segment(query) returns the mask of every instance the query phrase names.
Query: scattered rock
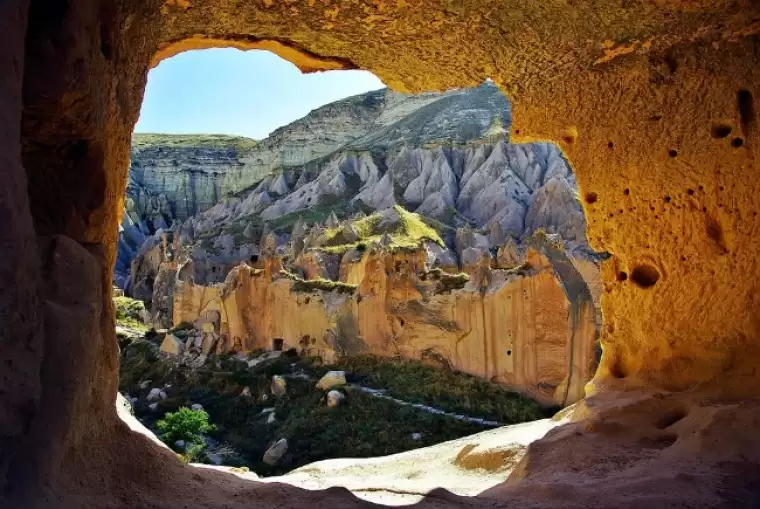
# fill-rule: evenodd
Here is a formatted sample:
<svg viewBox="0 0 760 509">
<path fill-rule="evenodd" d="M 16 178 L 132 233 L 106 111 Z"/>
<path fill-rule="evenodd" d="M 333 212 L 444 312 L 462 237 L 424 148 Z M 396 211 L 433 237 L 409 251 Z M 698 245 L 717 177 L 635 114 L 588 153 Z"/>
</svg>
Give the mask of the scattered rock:
<svg viewBox="0 0 760 509">
<path fill-rule="evenodd" d="M 269 448 L 265 453 L 263 457 L 263 462 L 268 465 L 272 466 L 276 465 L 287 452 L 288 446 L 288 442 L 285 438 L 279 440 L 269 447 Z"/>
<path fill-rule="evenodd" d="M 271 412 L 268 417 L 266 423 L 267 424 L 273 424 L 277 422 L 274 412 Z"/>
<path fill-rule="evenodd" d="M 244 387 L 240 394 L 240 396 L 245 397 L 249 397 L 251 396 L 251 392 L 249 387 L 245 386 L 247 387 Z"/>
<path fill-rule="evenodd" d="M 345 371 L 329 371 L 320 379 L 316 385 L 316 389 L 328 390 L 335 387 L 341 386 L 346 384 Z"/>
<path fill-rule="evenodd" d="M 191 410 L 196 411 L 200 411 L 204 410 L 204 407 L 200 404 L 196 403 L 191 405 Z"/>
<path fill-rule="evenodd" d="M 334 408 L 340 405 L 344 400 L 345 396 L 342 392 L 335 390 L 331 390 L 327 395 L 327 406 L 330 408 Z"/>
<path fill-rule="evenodd" d="M 416 432 L 411 435 L 411 438 L 416 441 L 420 440 L 422 438 L 422 434 L 417 432 Z"/>
<path fill-rule="evenodd" d="M 158 405 L 157 403 L 153 403 L 149 405 L 149 409 L 154 412 L 156 412 L 158 409 Z"/>
<path fill-rule="evenodd" d="M 162 342 L 160 347 L 160 351 L 166 354 L 177 356 L 181 355 L 185 350 L 185 344 L 178 338 L 172 334 L 167 334 Z"/>
<path fill-rule="evenodd" d="M 186 444 L 187 443 L 183 440 L 176 440 L 174 444 L 176 449 L 181 450 L 185 450 Z"/>
<path fill-rule="evenodd" d="M 167 396 L 166 392 L 158 388 L 152 388 L 147 397 L 147 401 L 155 401 L 162 400 L 167 398 Z"/>
<path fill-rule="evenodd" d="M 275 397 L 279 398 L 283 397 L 286 393 L 286 389 L 287 385 L 286 380 L 282 377 L 278 375 L 273 375 L 270 387 L 272 393 Z"/>
</svg>

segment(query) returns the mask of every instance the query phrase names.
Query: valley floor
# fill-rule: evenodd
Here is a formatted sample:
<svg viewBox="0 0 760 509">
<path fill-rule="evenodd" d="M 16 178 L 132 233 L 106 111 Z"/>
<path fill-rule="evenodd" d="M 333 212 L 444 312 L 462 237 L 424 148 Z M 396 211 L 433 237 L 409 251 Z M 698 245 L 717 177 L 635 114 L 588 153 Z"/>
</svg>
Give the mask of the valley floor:
<svg viewBox="0 0 760 509">
<path fill-rule="evenodd" d="M 327 367 L 319 358 L 298 356 L 293 351 L 276 356 L 271 351 L 211 357 L 201 369 L 181 365 L 159 352 L 158 343 L 142 337 L 123 346 L 119 389 L 131 401 L 135 417 L 155 432 L 157 420 L 180 408 L 201 405 L 217 428 L 209 433 L 210 453 L 205 461 L 246 468 L 262 476 L 280 475 L 316 461 L 338 458 L 361 458 L 390 455 L 437 444 L 481 432 L 500 425 L 541 419 L 553 413 L 528 398 L 491 383 L 463 374 L 425 365 L 415 361 L 364 356 L 345 358 Z M 347 384 L 334 388 L 346 396 L 341 404 L 332 409 L 326 403 L 326 391 L 315 388 L 315 381 L 331 370 L 345 371 Z M 283 438 L 288 440 L 287 453 L 274 465 L 265 464 L 263 458 L 269 446 Z M 273 392 L 272 377 L 283 377 L 286 392 L 277 396 Z M 174 444 L 167 444 L 181 454 L 184 450 Z"/>
</svg>

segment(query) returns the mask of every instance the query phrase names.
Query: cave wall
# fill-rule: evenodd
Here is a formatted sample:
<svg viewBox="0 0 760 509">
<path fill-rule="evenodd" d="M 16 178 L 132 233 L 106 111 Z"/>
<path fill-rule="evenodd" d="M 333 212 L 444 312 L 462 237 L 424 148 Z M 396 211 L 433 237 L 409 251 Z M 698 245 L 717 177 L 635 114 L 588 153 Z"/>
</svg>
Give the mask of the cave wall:
<svg viewBox="0 0 760 509">
<path fill-rule="evenodd" d="M 149 67 L 176 50 L 208 46 L 254 47 L 268 41 L 304 68 L 366 68 L 399 92 L 475 85 L 488 75 L 509 94 L 513 107 L 515 141 L 556 140 L 573 164 L 580 184 L 591 245 L 614 255 L 603 267 L 603 358 L 591 389 L 597 402 L 610 401 L 609 394 L 640 388 L 693 392 L 729 400 L 759 396 L 758 234 L 757 99 L 760 93 L 759 5 L 751 0 L 675 0 L 658 2 L 501 0 L 351 1 L 101 0 L 11 0 L 1 5 L 0 152 L 3 178 L 0 182 L 0 289 L 1 425 L 0 476 L 5 472 L 6 493 L 25 502 L 33 498 L 77 496 L 84 506 L 100 506 L 87 493 L 131 495 L 166 504 L 149 472 L 157 468 L 185 479 L 168 460 L 128 436 L 113 412 L 118 361 L 109 288 L 128 166 L 130 135 L 136 121 Z M 74 315 L 85 322 L 72 329 L 56 325 L 60 317 L 52 304 L 85 306 Z M 65 278 L 64 264 L 98 263 L 99 277 Z M 209 506 L 224 490 L 217 487 L 194 497 L 195 506 Z M 78 368 L 71 358 L 54 356 L 77 350 L 88 360 Z M 117 438 L 132 448 L 123 456 L 108 451 Z M 43 411 L 39 398 L 60 405 L 59 412 Z M 139 451 L 141 469 L 132 466 Z M 47 240 L 35 246 L 34 234 Z"/>
</svg>

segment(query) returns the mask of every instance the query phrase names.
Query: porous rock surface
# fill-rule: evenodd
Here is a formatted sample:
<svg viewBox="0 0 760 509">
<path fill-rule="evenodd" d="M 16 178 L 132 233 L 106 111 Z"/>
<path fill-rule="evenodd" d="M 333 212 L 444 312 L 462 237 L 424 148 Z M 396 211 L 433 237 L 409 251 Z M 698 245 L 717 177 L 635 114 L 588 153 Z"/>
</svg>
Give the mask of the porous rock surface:
<svg viewBox="0 0 760 509">
<path fill-rule="evenodd" d="M 586 1 L 559 3 L 483 0 L 412 2 L 230 2 L 210 0 L 96 2 L 72 0 L 65 6 L 34 0 L 10 0 L 0 5 L 0 113 L 1 181 L 0 362 L 0 471 L 4 507 L 244 507 L 256 500 L 257 507 L 357 507 L 363 504 L 345 490 L 310 491 L 244 481 L 223 474 L 191 472 L 171 454 L 131 431 L 115 416 L 117 351 L 110 291 L 127 174 L 131 131 L 136 121 L 149 66 L 179 51 L 213 46 L 264 47 L 285 56 L 305 70 L 361 67 L 371 70 L 396 91 L 417 91 L 475 85 L 488 75 L 512 96 L 516 140 L 556 140 L 576 169 L 593 248 L 613 254 L 603 268 L 603 357 L 587 396 L 566 423 L 532 444 L 510 480 L 476 497 L 459 498 L 436 491 L 419 503 L 419 507 L 652 507 L 757 507 L 760 346 L 757 308 L 758 197 L 758 135 L 755 100 L 760 93 L 759 4 L 743 0 L 638 2 Z"/>
</svg>

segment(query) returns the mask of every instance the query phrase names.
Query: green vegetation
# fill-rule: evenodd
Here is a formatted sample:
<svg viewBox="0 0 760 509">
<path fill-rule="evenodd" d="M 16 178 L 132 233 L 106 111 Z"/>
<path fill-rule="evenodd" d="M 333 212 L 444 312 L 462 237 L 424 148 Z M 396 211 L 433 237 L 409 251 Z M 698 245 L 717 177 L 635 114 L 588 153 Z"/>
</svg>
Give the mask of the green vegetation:
<svg viewBox="0 0 760 509">
<path fill-rule="evenodd" d="M 141 313 L 145 311 L 145 306 L 143 302 L 123 296 L 118 297 L 113 297 L 114 306 L 115 306 L 116 321 L 117 325 L 128 328 L 140 330 L 147 330 L 146 326 L 142 321 Z"/>
<path fill-rule="evenodd" d="M 369 355 L 342 358 L 336 365 L 321 370 L 339 369 L 351 374 L 369 387 L 387 389 L 387 394 L 406 401 L 434 406 L 449 412 L 460 413 L 496 421 L 505 424 L 510 424 L 544 418 L 553 413 L 553 408 L 547 411 L 532 399 L 501 386 L 464 373 L 441 369 L 423 364 L 417 361 L 399 358 L 392 359 Z"/>
<path fill-rule="evenodd" d="M 188 445 L 205 444 L 203 434 L 213 431 L 216 427 L 208 423 L 208 414 L 202 410 L 192 410 L 186 407 L 182 407 L 175 412 L 168 412 L 162 420 L 158 421 L 157 427 L 161 432 L 161 438 L 168 445 L 172 446 L 178 441 L 183 441 Z"/>
<path fill-rule="evenodd" d="M 348 284 L 338 281 L 334 281 L 322 278 L 318 278 L 307 280 L 302 279 L 296 275 L 281 269 L 279 273 L 293 281 L 292 290 L 295 292 L 301 292 L 312 293 L 319 290 L 324 291 L 337 291 L 340 293 L 346 293 L 351 294 L 355 292 L 359 285 Z"/>
<path fill-rule="evenodd" d="M 337 199 L 328 199 L 307 209 L 283 215 L 273 219 L 269 222 L 270 230 L 281 233 L 290 233 L 295 225 L 299 220 L 308 225 L 312 225 L 318 222 L 324 223 L 333 211 L 334 211 L 339 218 L 345 218 L 348 211 L 348 203 Z"/>
<path fill-rule="evenodd" d="M 172 368 L 158 359 L 156 345 L 142 339 L 127 347 L 122 358 L 120 390 L 138 398 L 134 412 L 147 426 L 155 428 L 162 415 L 200 402 L 216 427 L 209 435 L 235 450 L 237 454 L 224 457 L 224 465 L 247 467 L 261 475 L 276 475 L 318 460 L 342 457 L 367 457 L 397 453 L 450 440 L 488 429 L 484 425 L 426 411 L 365 393 L 356 384 L 386 389 L 388 395 L 402 400 L 434 406 L 452 412 L 509 423 L 541 418 L 547 415 L 534 401 L 494 384 L 463 374 L 422 365 L 418 362 L 365 356 L 343 359 L 335 365 L 323 366 L 319 358 L 294 356 L 288 353 L 250 367 L 247 363 L 228 356 L 211 357 L 205 369 Z M 315 389 L 316 380 L 330 369 L 345 369 L 350 385 L 342 388 L 346 395 L 344 403 L 336 408 L 327 408 L 324 391 Z M 262 463 L 263 455 L 272 443 L 281 438 L 288 438 L 288 452 L 275 467 Z M 145 398 L 151 387 L 165 387 L 168 398 L 158 402 L 157 411 L 151 411 Z M 287 394 L 278 400 L 270 392 L 271 378 L 274 374 L 286 376 Z M 414 441 L 413 433 L 421 433 L 421 438 Z M 199 461 L 188 457 L 187 450 L 184 460 Z M 267 422 L 273 412 L 275 421 Z M 246 386 L 250 395 L 242 395 Z"/>
<path fill-rule="evenodd" d="M 320 249 L 333 253 L 341 253 L 353 248 L 360 244 L 369 244 L 373 242 L 380 242 L 384 234 L 389 235 L 391 242 L 390 249 L 415 249 L 424 241 L 429 240 L 442 246 L 446 246 L 437 231 L 432 227 L 418 214 L 409 212 L 400 206 L 394 206 L 393 210 L 398 214 L 398 221 L 393 222 L 383 221 L 387 216 L 387 212 L 378 212 L 351 223 L 358 236 L 358 240 L 354 241 L 345 238 L 345 230 L 343 226 L 336 228 L 330 228 L 325 231 L 326 242 Z"/>
<path fill-rule="evenodd" d="M 448 292 L 455 290 L 462 289 L 470 279 L 469 275 L 465 273 L 461 273 L 451 274 L 439 268 L 432 268 L 427 274 L 433 279 L 439 282 L 440 292 Z"/>
<path fill-rule="evenodd" d="M 153 146 L 158 146 L 172 148 L 178 148 L 195 147 L 224 149 L 229 148 L 234 148 L 238 150 L 245 150 L 254 147 L 258 142 L 250 138 L 245 137 L 216 134 L 172 134 L 150 133 L 134 133 L 132 139 L 132 145 L 133 149 L 147 148 Z"/>
</svg>

